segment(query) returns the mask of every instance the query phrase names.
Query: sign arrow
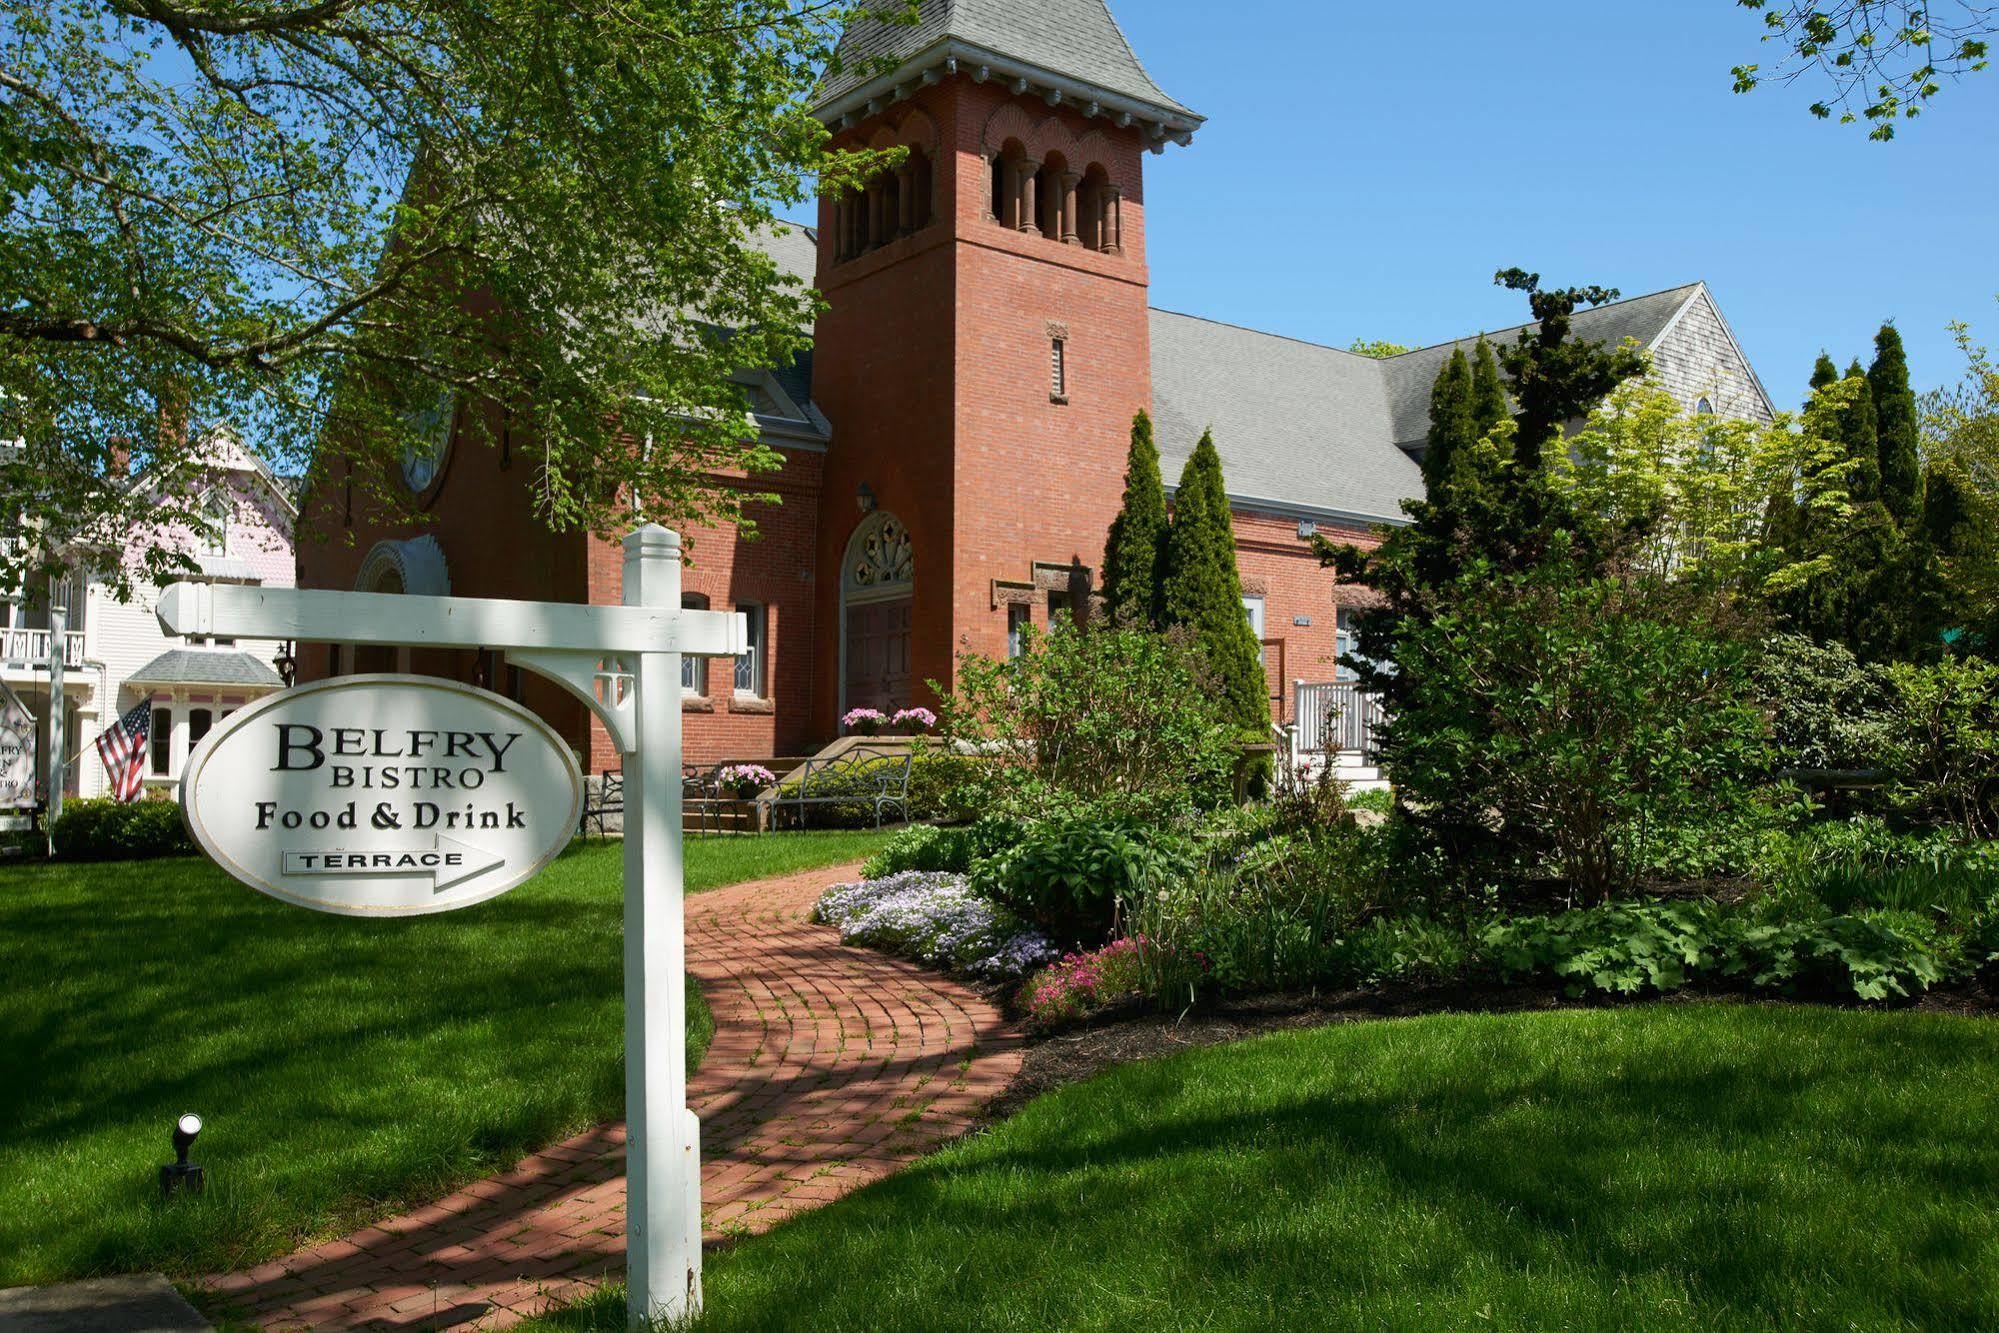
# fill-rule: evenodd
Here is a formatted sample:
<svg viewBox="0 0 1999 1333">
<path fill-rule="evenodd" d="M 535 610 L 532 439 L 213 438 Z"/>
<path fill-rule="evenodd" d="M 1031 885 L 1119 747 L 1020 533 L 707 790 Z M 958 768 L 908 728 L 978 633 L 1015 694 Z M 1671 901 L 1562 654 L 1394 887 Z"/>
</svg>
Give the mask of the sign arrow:
<svg viewBox="0 0 1999 1333">
<path fill-rule="evenodd" d="M 303 851 L 283 852 L 283 874 L 288 877 L 312 877 L 433 878 L 435 891 L 440 893 L 505 864 L 505 857 L 479 849 L 438 834 L 431 848 Z"/>
</svg>

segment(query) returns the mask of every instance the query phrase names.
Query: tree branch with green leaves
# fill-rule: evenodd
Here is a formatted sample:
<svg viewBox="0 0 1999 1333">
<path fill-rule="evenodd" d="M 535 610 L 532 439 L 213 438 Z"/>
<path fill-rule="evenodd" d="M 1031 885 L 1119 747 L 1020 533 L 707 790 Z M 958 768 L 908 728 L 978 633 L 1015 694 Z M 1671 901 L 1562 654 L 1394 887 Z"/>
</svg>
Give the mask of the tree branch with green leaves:
<svg viewBox="0 0 1999 1333">
<path fill-rule="evenodd" d="M 1999 27 L 1999 4 L 1970 0 L 1834 0 L 1830 3 L 1790 0 L 1736 0 L 1741 7 L 1760 13 L 1766 30 L 1762 40 L 1781 49 L 1780 61 L 1767 71 L 1760 63 L 1735 67 L 1735 92 L 1748 93 L 1769 80 L 1788 86 L 1807 80 L 1827 86 L 1826 94 L 1810 103 L 1812 115 L 1846 124 L 1869 123 L 1871 139 L 1884 142 L 1895 138 L 1898 123 L 1919 117 L 1948 83 L 1989 67 L 1990 39 Z"/>
<path fill-rule="evenodd" d="M 181 500 L 171 484 L 162 503 L 115 484 L 123 458 L 158 482 L 200 465 L 213 429 L 228 427 L 278 471 L 320 486 L 336 475 L 393 515 L 415 509 L 399 471 L 443 399 L 497 409 L 459 413 L 461 440 L 474 445 L 504 417 L 515 454 L 531 461 L 538 517 L 552 527 L 614 533 L 634 512 L 684 525 L 740 522 L 757 473 L 774 465 L 733 382 L 744 370 L 787 366 L 806 343 L 819 298 L 773 260 L 767 238 L 782 212 L 819 189 L 848 190 L 889 164 L 892 154 L 832 152 L 807 103 L 847 21 L 861 9 L 909 18 L 906 0 L 616 0 L 587 7 L 490 0 L 0 0 L 0 440 L 10 445 L 0 504 L 30 528 L 157 529 Z M 0 552 L 0 583 L 33 582 L 59 556 L 42 543 L 13 543 Z M 186 566 L 185 553 L 147 546 L 137 570 L 158 579 Z"/>
</svg>

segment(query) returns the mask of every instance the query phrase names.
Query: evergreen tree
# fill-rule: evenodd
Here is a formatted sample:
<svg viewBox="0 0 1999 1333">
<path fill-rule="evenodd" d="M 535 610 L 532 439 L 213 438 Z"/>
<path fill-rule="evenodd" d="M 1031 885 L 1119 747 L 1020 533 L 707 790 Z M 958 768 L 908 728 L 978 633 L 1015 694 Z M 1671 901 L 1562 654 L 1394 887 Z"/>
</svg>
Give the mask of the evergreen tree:
<svg viewBox="0 0 1999 1333">
<path fill-rule="evenodd" d="M 1451 355 L 1433 385 L 1430 409 L 1430 427 L 1423 465 L 1423 472 L 1428 490 L 1434 496 L 1441 496 L 1451 483 L 1455 463 L 1478 439 L 1473 418 L 1473 379 L 1470 363 L 1462 349 L 1456 349 Z"/>
<path fill-rule="evenodd" d="M 1114 624 L 1128 627 L 1158 629 L 1161 625 L 1168 521 L 1159 454 L 1154 441 L 1154 427 L 1148 413 L 1140 411 L 1132 425 L 1122 508 L 1110 528 L 1104 565 L 1104 596 L 1108 613 Z"/>
<path fill-rule="evenodd" d="M 1260 660 L 1261 649 L 1244 610 L 1230 507 L 1218 452 L 1209 433 L 1204 436 L 1186 465 L 1176 494 L 1167 547 L 1167 572 L 1164 590 L 1165 624 L 1186 627 L 1204 652 L 1231 719 L 1261 739 L 1270 722 L 1267 678 Z"/>
<path fill-rule="evenodd" d="M 1648 368 L 1644 354 L 1624 347 L 1612 348 L 1572 337 L 1574 316 L 1579 306 L 1596 306 L 1618 300 L 1619 291 L 1600 287 L 1543 290 L 1539 276 L 1516 268 L 1496 274 L 1496 284 L 1527 293 L 1535 322 L 1516 344 L 1500 351 L 1501 362 L 1513 384 L 1519 408 L 1514 455 L 1518 472 L 1526 476 L 1539 473 L 1545 448 L 1561 439 L 1566 423 L 1583 418 L 1620 384 L 1644 374 Z"/>
<path fill-rule="evenodd" d="M 1810 383 L 1810 390 L 1814 393 L 1835 383 L 1841 378 L 1835 363 L 1828 353 L 1822 350 L 1817 359 Z"/>
<path fill-rule="evenodd" d="M 1907 533 L 1920 523 L 1923 515 L 1923 478 L 1919 447 L 1920 435 L 1917 402 L 1911 383 L 1903 340 L 1892 324 L 1884 324 L 1876 337 L 1877 356 L 1867 374 L 1878 420 L 1880 496 L 1899 526 Z"/>
<path fill-rule="evenodd" d="M 1857 381 L 1861 390 L 1840 418 L 1839 429 L 1849 457 L 1854 466 L 1850 478 L 1850 492 L 1857 504 L 1882 499 L 1882 479 L 1880 467 L 1878 414 L 1871 383 L 1857 359 L 1849 368 L 1846 379 Z"/>
<path fill-rule="evenodd" d="M 1472 414 L 1474 430 L 1478 438 L 1483 439 L 1502 423 L 1511 418 L 1511 408 L 1499 364 L 1492 345 L 1481 335 L 1475 350 L 1472 371 Z"/>
</svg>

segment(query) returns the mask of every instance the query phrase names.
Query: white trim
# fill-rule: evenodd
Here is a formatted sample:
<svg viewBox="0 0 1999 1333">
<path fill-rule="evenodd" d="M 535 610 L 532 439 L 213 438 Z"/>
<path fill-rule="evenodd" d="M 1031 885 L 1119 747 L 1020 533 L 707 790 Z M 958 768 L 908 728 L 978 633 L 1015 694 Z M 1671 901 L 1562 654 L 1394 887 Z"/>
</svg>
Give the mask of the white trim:
<svg viewBox="0 0 1999 1333">
<path fill-rule="evenodd" d="M 996 79 L 1025 85 L 1023 93 L 1040 91 L 1044 101 L 1050 92 L 1056 95 L 1054 106 L 1068 100 L 1083 110 L 1095 105 L 1099 116 L 1115 121 L 1122 113 L 1149 130 L 1145 138 L 1158 149 L 1166 139 L 1185 146 L 1207 119 L 1199 114 L 1118 92 L 948 36 L 908 57 L 895 69 L 811 109 L 818 120 L 837 127 L 844 118 L 867 113 L 872 104 L 901 101 L 903 88 L 925 86 L 922 76 L 942 65 L 955 75 L 960 61 L 984 72 L 982 82 Z"/>
</svg>

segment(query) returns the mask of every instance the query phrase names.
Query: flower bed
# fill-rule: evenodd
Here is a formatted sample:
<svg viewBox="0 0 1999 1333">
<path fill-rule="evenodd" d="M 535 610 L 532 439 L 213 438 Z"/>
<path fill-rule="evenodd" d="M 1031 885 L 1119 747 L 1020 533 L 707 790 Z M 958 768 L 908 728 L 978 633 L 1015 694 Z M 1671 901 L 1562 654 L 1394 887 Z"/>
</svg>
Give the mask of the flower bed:
<svg viewBox="0 0 1999 1333">
<path fill-rule="evenodd" d="M 990 980 L 1012 980 L 1058 956 L 1050 940 L 1025 926 L 1010 913 L 976 894 L 961 875 L 914 871 L 829 889 L 815 907 L 814 920 L 838 928 L 843 941 L 888 951 L 937 968 Z"/>
</svg>

